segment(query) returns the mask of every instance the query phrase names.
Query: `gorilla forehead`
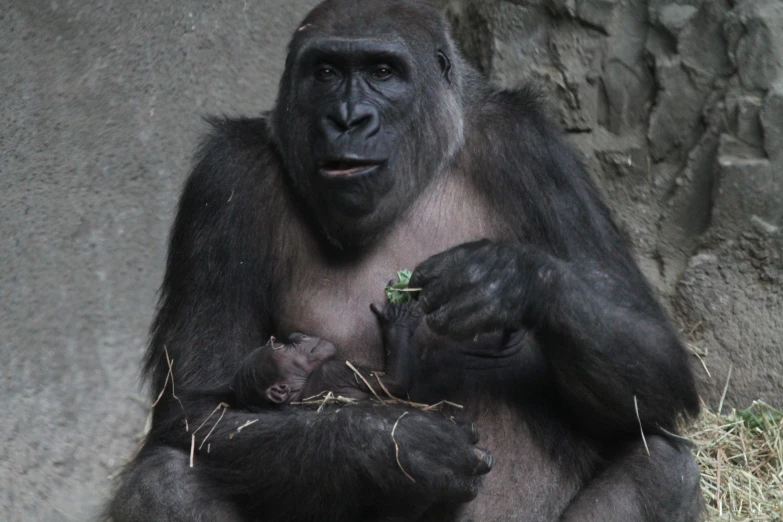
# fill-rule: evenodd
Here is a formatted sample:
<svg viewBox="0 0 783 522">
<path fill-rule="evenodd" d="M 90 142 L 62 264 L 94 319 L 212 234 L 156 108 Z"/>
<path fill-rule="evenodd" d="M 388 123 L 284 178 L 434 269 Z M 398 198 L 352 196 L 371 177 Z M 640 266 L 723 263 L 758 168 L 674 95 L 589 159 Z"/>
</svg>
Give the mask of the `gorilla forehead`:
<svg viewBox="0 0 783 522">
<path fill-rule="evenodd" d="M 348 65 L 353 63 L 359 65 L 365 62 L 375 64 L 379 59 L 390 60 L 398 67 L 405 67 L 406 61 L 412 59 L 408 46 L 400 39 L 357 38 L 330 36 L 313 36 L 302 43 L 295 53 L 296 60 L 292 63 L 296 66 L 316 60 L 327 60 L 336 57 L 344 64 Z"/>
<path fill-rule="evenodd" d="M 444 46 L 448 42 L 447 29 L 443 19 L 430 3 L 424 0 L 328 0 L 313 9 L 301 23 L 290 44 L 289 51 L 298 51 L 303 42 L 316 36 L 363 40 L 372 39 L 391 41 L 407 42 L 412 49 L 423 50 Z"/>
</svg>

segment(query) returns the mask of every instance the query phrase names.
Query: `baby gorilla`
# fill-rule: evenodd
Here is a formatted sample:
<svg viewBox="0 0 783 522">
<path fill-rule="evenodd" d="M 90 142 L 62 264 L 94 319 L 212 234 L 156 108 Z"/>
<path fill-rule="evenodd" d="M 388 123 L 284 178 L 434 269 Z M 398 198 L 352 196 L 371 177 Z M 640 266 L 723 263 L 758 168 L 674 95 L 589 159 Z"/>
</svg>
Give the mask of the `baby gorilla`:
<svg viewBox="0 0 783 522">
<path fill-rule="evenodd" d="M 383 309 L 373 304 L 371 309 L 379 319 L 386 358 L 384 372 L 358 367 L 372 387 L 372 391 L 342 359 L 337 357 L 337 351 L 334 345 L 326 340 L 297 333 L 289 335 L 287 344 L 270 344 L 254 352 L 244 366 L 248 370 L 237 373 L 231 390 L 253 390 L 246 396 L 235 396 L 236 400 L 246 406 L 267 406 L 271 404 L 285 404 L 306 399 L 330 392 L 337 396 L 355 399 L 366 399 L 373 393 L 384 396 L 387 392 L 396 397 L 405 397 L 410 388 L 415 369 L 416 359 L 412 341 L 414 332 L 421 318 L 419 307 L 387 303 Z"/>
</svg>

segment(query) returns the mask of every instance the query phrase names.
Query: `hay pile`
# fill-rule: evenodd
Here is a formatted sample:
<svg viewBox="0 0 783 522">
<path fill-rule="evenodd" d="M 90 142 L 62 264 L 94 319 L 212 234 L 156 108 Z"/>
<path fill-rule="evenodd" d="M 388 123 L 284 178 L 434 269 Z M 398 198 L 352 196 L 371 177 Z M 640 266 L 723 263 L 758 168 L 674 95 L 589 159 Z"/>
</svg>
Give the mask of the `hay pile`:
<svg viewBox="0 0 783 522">
<path fill-rule="evenodd" d="M 741 411 L 732 410 L 729 414 L 720 414 L 704 409 L 699 421 L 693 426 L 686 430 L 686 434 L 696 445 L 694 451 L 702 473 L 702 488 L 707 505 L 709 521 L 733 521 L 740 522 L 783 521 L 783 413 L 762 402 L 756 402 L 750 407 Z"/>
</svg>

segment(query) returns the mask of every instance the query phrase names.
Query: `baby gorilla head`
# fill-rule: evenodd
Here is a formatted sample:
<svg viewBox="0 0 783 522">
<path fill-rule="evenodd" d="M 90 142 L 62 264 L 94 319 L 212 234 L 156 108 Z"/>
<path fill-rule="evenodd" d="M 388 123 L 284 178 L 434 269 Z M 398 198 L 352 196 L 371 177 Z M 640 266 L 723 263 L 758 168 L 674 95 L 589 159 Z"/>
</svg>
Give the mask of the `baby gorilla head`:
<svg viewBox="0 0 783 522">
<path fill-rule="evenodd" d="M 282 404 L 298 399 L 313 371 L 336 355 L 335 346 L 331 343 L 316 337 L 311 337 L 298 333 L 289 335 L 287 344 L 278 344 L 272 343 L 264 348 L 261 359 L 256 367 L 256 376 L 259 387 L 264 390 L 264 395 L 271 403 Z"/>
</svg>

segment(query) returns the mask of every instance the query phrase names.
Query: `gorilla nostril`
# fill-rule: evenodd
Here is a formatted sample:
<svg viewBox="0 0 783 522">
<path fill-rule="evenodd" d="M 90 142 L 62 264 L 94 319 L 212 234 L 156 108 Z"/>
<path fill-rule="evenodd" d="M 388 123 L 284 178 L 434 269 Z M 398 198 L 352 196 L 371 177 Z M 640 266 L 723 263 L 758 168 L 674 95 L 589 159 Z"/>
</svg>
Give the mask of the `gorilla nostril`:
<svg viewBox="0 0 783 522">
<path fill-rule="evenodd" d="M 349 128 L 355 128 L 365 126 L 371 119 L 371 115 L 363 115 L 353 119 L 353 120 L 348 123 Z"/>
<path fill-rule="evenodd" d="M 332 115 L 330 115 L 326 117 L 326 119 L 330 126 L 342 133 L 348 131 L 350 128 L 348 124 L 344 118 Z"/>
</svg>

